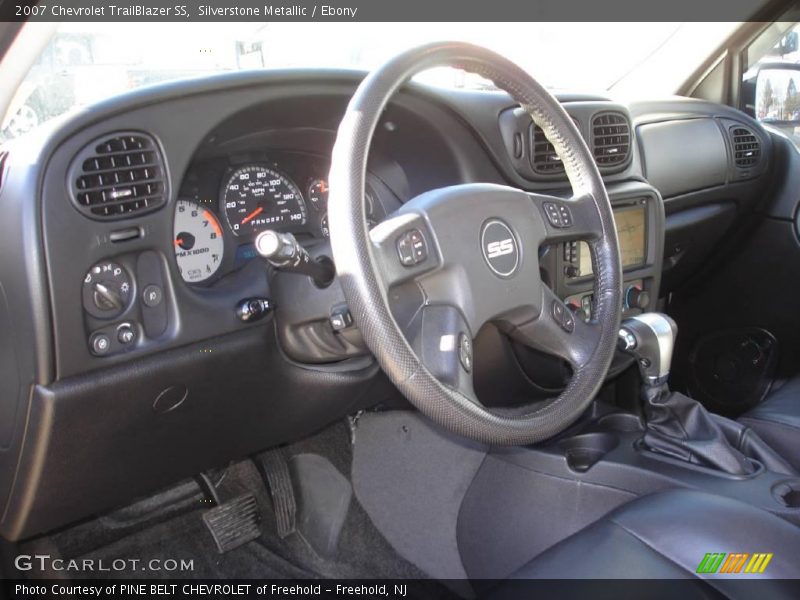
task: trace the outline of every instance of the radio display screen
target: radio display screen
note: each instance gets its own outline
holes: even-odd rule
[[[614,216],[620,248],[621,260],[623,268],[642,265],[646,262],[646,227],[645,208],[644,204],[614,209]],[[586,243],[580,242],[578,246],[577,266],[579,271],[578,276],[587,276],[593,273],[590,250]]]

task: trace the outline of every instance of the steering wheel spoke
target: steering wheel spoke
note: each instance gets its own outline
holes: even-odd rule
[[[570,364],[574,372],[588,364],[599,340],[600,328],[595,321],[585,321],[576,315],[546,286],[542,286],[542,310],[537,318],[517,326],[510,332],[513,337],[524,344],[541,351],[561,358]]]
[[[462,312],[458,307],[448,304],[429,304],[420,307],[413,317],[404,324],[403,331],[409,344],[429,372],[442,384],[461,393],[477,404],[473,385],[472,373],[474,364],[473,347],[473,335]]]
[[[574,240],[580,240],[592,242],[599,238],[602,225],[597,210],[596,202],[593,196],[588,193],[579,194],[566,199],[548,195],[530,193],[529,196],[542,216],[547,231],[541,243],[549,244]]]
[[[374,227],[369,234],[372,245],[372,254],[376,263],[376,271],[386,289],[423,276],[439,268],[442,264],[434,234],[422,215],[409,212],[396,214]]]

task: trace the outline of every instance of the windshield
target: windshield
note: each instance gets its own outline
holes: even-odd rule
[[[737,23],[241,23],[104,23],[100,24],[64,23],[57,28],[20,87],[3,120],[0,139],[17,138],[46,121],[75,109],[135,88],[167,81],[235,70],[304,67],[371,69],[395,54],[418,44],[444,39],[464,40],[488,47],[513,60],[551,89],[593,92],[608,90],[619,96],[670,94],[735,29]],[[453,70],[439,69],[420,75],[419,80],[438,86],[485,89],[492,87],[488,81]]]

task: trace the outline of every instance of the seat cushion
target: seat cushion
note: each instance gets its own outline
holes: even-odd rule
[[[740,417],[739,422],[751,428],[790,464],[796,469],[800,469],[800,377],[790,380],[776,391],[772,393],[761,403]]]
[[[759,584],[759,593],[770,598],[797,597],[800,590],[800,528],[761,509],[727,498],[690,490],[673,490],[640,498],[619,508],[597,522],[548,549],[516,572],[512,577],[523,579],[564,579],[569,578],[614,579],[671,579],[694,578],[697,584],[711,588],[730,598],[746,597],[754,588],[741,585],[742,581],[756,578],[769,580]],[[763,574],[743,574],[750,558],[745,559],[740,575],[696,573],[706,553],[773,553]],[[497,597],[503,597],[502,590],[497,590]]]

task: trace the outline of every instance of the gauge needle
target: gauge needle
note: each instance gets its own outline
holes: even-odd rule
[[[222,233],[221,229],[217,220],[208,210],[204,210],[204,215],[211,224],[214,229],[217,236],[221,237]]]
[[[262,212],[263,212],[263,207],[258,207],[244,218],[241,223],[241,225],[245,225],[246,224],[257,216]]]
[[[180,238],[179,238],[175,240],[175,244],[176,246],[180,246],[183,244],[183,240]]]

